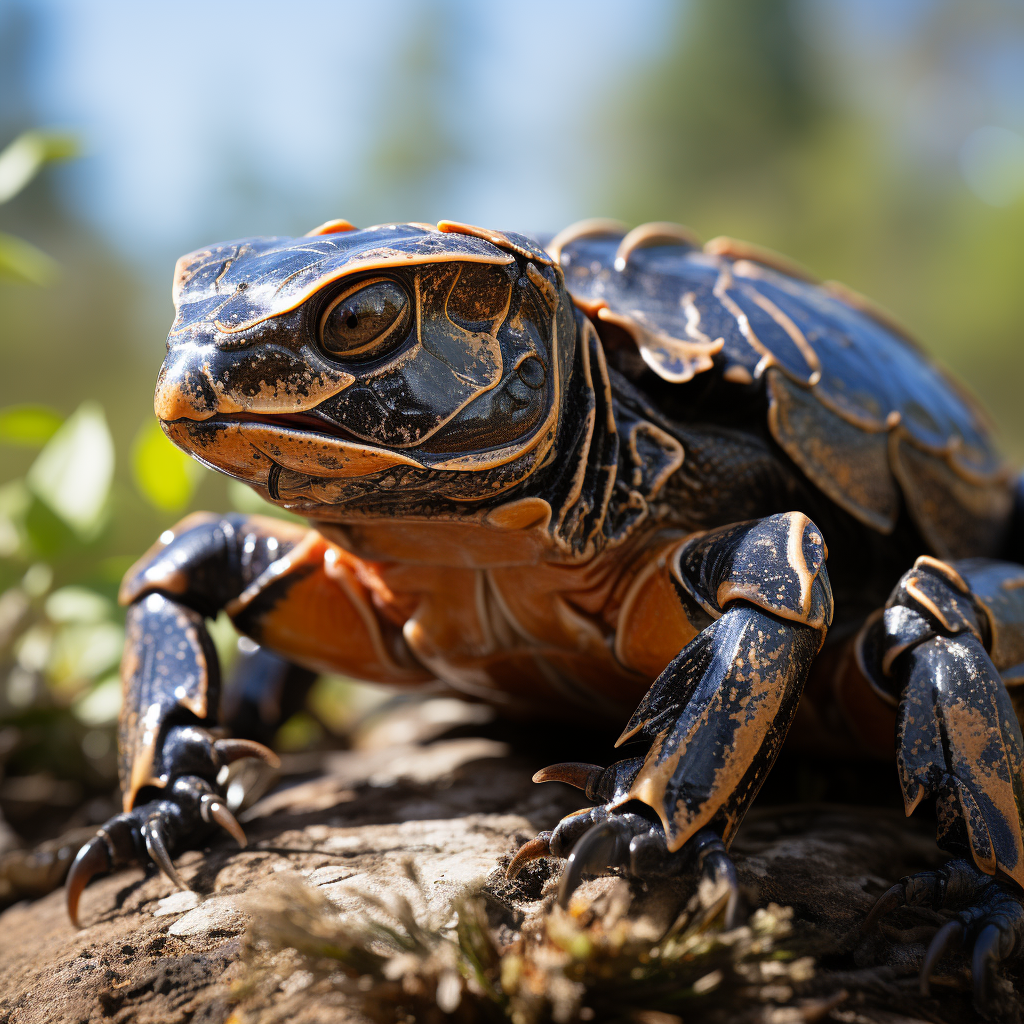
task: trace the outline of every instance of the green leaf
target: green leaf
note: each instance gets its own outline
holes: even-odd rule
[[[91,624],[101,622],[111,617],[113,610],[111,602],[101,595],[87,588],[78,586],[65,586],[48,595],[44,606],[47,617],[53,622],[64,623],[78,623]]]
[[[26,241],[4,232],[0,232],[0,277],[6,277],[35,285],[45,285],[54,281],[59,273],[59,265],[48,255]]]
[[[115,456],[113,442],[101,407],[96,402],[85,402],[61,426],[42,450],[29,470],[26,479],[32,491],[83,540],[92,539],[100,529],[113,475]]]
[[[23,543],[22,536],[25,517],[34,499],[22,480],[18,479],[0,487],[0,559],[9,558],[19,553]],[[0,591],[4,585],[0,580]]]
[[[19,446],[36,447],[44,445],[53,435],[62,424],[62,417],[49,407],[38,405],[20,405],[0,409],[0,442]]]
[[[62,693],[77,692],[85,681],[93,679],[108,672],[118,664],[124,645],[124,630],[119,626],[109,621],[86,625],[74,623],[61,626],[54,634],[49,654],[47,673],[51,687]]]
[[[112,675],[100,681],[73,705],[73,714],[84,724],[95,727],[115,723],[119,715],[122,698],[122,688],[120,678],[116,675]]]
[[[26,547],[23,553],[27,556],[51,560],[73,548],[82,546],[82,541],[76,532],[43,501],[33,494],[22,521]]]
[[[47,162],[70,159],[79,153],[78,141],[68,134],[36,130],[32,130],[24,133],[11,142],[0,154],[0,203],[8,201],[20,192],[36,175]]]
[[[140,428],[133,443],[132,456],[132,470],[137,489],[149,503],[161,511],[174,512],[182,510],[189,502],[202,475],[202,467],[168,440],[157,421],[150,420]]]

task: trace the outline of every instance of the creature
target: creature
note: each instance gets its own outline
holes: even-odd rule
[[[598,717],[623,723],[624,758],[607,767],[561,762],[535,776],[577,785],[593,803],[521,847],[510,874],[534,857],[567,857],[559,898],[565,902],[584,874],[616,869],[638,877],[701,871],[736,887],[728,846],[791,729],[821,746],[894,756],[907,810],[934,800],[946,867],[899,880],[879,901],[871,920],[906,903],[954,912],[928,948],[921,984],[947,949],[969,944],[980,998],[991,966],[1024,946],[1023,740],[1014,707],[1024,681],[1023,492],[1000,461],[979,411],[887,317],[846,287],[817,283],[782,257],[725,237],[703,245],[680,225],[583,221],[547,242],[452,222],[391,224],[361,230],[335,220],[301,238],[254,238],[200,249],[177,262],[172,290],[177,311],[156,389],[155,410],[168,437],[185,451],[310,521],[309,528],[258,516],[194,514],[166,533],[125,576],[120,599],[129,607],[119,759],[125,807],[80,851],[66,882],[71,918],[92,876],[149,857],[180,885],[171,854],[201,842],[217,824],[245,842],[216,780],[223,765],[241,756],[275,757],[263,744],[321,669],[395,685],[443,684],[513,715],[560,714],[580,726]],[[258,647],[236,704],[219,720],[220,682],[205,619],[223,610]]]

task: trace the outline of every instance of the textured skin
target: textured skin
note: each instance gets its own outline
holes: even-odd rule
[[[703,868],[735,880],[725,850],[793,725],[803,743],[896,758],[909,809],[935,797],[943,846],[1009,885],[1024,885],[1023,744],[1006,684],[1024,681],[1024,569],[1013,563],[1014,491],[976,408],[877,310],[841,286],[819,286],[776,256],[724,238],[701,248],[685,230],[665,223],[621,231],[605,222],[566,229],[543,250],[527,238],[460,225],[387,225],[358,232],[341,222],[303,239],[253,239],[205,249],[179,260],[174,290],[177,313],[157,386],[156,411],[169,438],[190,453],[312,521],[309,528],[252,517],[190,516],[130,570],[121,593],[130,610],[121,744],[125,809],[143,808],[111,827],[141,848],[135,828],[186,845],[192,806],[215,818],[218,746],[202,728],[217,724],[217,669],[202,619],[223,609],[243,634],[305,671],[261,668],[268,698],[242,680],[243,707],[232,721],[269,734],[253,707],[292,707],[281,691],[325,670],[390,684],[441,683],[516,715],[626,721],[627,758],[612,767],[556,765],[537,776],[574,782],[604,805],[566,819],[522,856],[572,852],[562,897],[585,871],[618,865],[639,873]],[[180,778],[191,780],[179,812],[161,810]],[[999,949],[1016,948],[1016,924],[1007,925]]]

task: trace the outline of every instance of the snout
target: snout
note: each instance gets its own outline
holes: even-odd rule
[[[154,400],[154,406],[157,417],[164,422],[172,422],[178,420],[205,420],[219,413],[238,411],[237,403],[224,403],[223,390],[219,393],[209,372],[209,364],[202,361],[195,352],[172,351],[163,362],[157,381]]]
[[[205,420],[217,415],[244,413],[275,415],[308,412],[348,387],[355,379],[352,375],[338,368],[315,364],[315,356],[278,345],[264,345],[240,351],[226,351],[215,346],[186,344],[172,347],[166,357],[157,381],[154,404],[157,416],[166,423],[181,420]]]

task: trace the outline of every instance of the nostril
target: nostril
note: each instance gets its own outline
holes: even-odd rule
[[[158,379],[154,399],[154,409],[159,419],[168,422],[182,419],[201,420],[210,418],[219,411],[217,397],[206,374],[200,370],[173,365],[169,367],[165,364]]]

